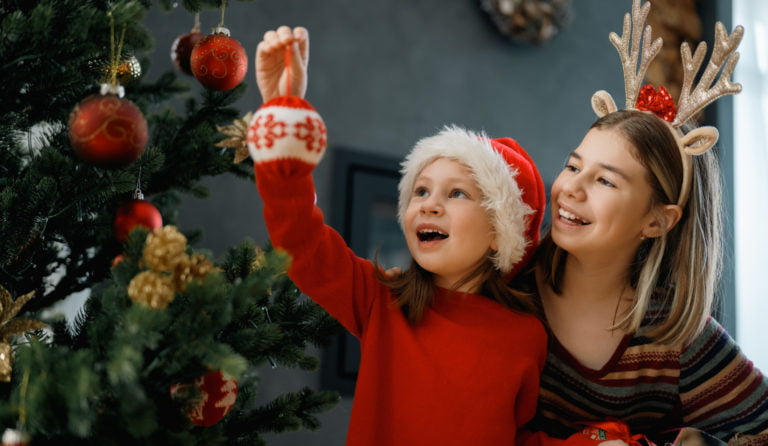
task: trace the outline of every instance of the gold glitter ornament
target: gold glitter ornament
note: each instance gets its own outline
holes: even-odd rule
[[[175,294],[172,276],[154,271],[143,271],[134,277],[129,284],[128,289],[128,294],[132,301],[148,306],[153,309],[165,309],[174,298]]]
[[[142,69],[139,61],[134,55],[117,63],[115,67],[116,79],[121,85],[126,85],[138,80],[142,73]],[[112,70],[110,62],[104,58],[99,58],[88,61],[88,66],[92,69],[102,74],[101,82],[109,82],[112,77]]]
[[[45,324],[39,321],[27,318],[14,318],[21,309],[34,295],[34,291],[28,293],[13,300],[8,290],[0,285],[0,381],[7,382],[11,381],[12,361],[12,350],[9,339],[13,336],[40,329],[45,327]]]
[[[179,232],[177,228],[169,225],[157,228],[150,233],[147,237],[143,251],[143,258],[147,266],[156,271],[164,271],[169,272],[173,271],[178,263],[183,261],[187,257],[185,253],[187,246],[187,240],[185,236]]]
[[[217,126],[217,130],[228,137],[215,144],[218,147],[230,148],[235,149],[235,153],[233,163],[237,164],[249,157],[247,145],[247,131],[249,124],[252,119],[253,113],[249,111],[243,118],[234,120],[233,124],[228,126]]]

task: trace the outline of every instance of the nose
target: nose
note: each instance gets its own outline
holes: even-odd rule
[[[577,200],[583,200],[586,195],[584,186],[583,181],[584,181],[581,175],[576,174],[563,178],[562,176],[560,179],[560,188],[561,192],[565,194],[570,198]]]
[[[444,209],[442,202],[436,194],[432,194],[427,197],[421,202],[420,211],[423,214],[440,215],[443,213]]]

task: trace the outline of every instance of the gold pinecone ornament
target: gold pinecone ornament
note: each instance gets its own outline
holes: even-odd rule
[[[174,284],[177,289],[182,292],[186,290],[186,285],[193,280],[201,280],[209,273],[216,269],[214,265],[204,256],[200,254],[194,254],[191,256],[187,256],[180,262],[176,264],[174,271]]]
[[[176,292],[184,292],[188,283],[194,280],[200,281],[217,268],[206,257],[200,254],[187,255],[187,238],[175,227],[170,225],[154,229],[147,237],[142,254],[142,260],[149,269],[138,274],[130,281],[128,288],[128,295],[133,301],[147,306],[154,309],[164,309],[173,301]]]
[[[128,295],[133,301],[147,306],[153,309],[164,309],[173,301],[175,294],[175,290],[172,277],[164,273],[153,271],[143,271],[134,277],[129,284],[128,289]]]
[[[154,270],[159,271],[170,272],[174,270],[175,266],[186,258],[187,241],[186,237],[182,234],[173,226],[163,226],[155,230],[147,236],[143,253],[143,258],[147,266]]]

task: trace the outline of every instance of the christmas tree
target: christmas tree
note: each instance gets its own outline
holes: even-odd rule
[[[176,66],[149,84],[140,74],[154,45],[150,33],[140,22],[151,1],[47,0],[4,0],[0,5],[0,57],[6,73],[0,100],[0,361],[0,428],[7,428],[4,443],[16,442],[12,437],[30,435],[33,444],[263,444],[262,433],[318,427],[315,414],[335,405],[337,393],[300,388],[264,405],[256,402],[259,367],[270,364],[312,370],[319,361],[305,352],[307,344],[321,345],[340,330],[338,324],[297,290],[284,273],[290,258],[246,239],[217,260],[193,249],[201,233],[177,227],[176,211],[183,193],[204,199],[208,191],[199,184],[204,177],[227,174],[253,181],[251,163],[243,160],[241,113],[231,106],[247,88],[238,65],[224,83],[207,81],[203,72],[214,62],[192,58],[193,44],[208,37],[184,34],[174,46]],[[90,294],[75,321],[68,321],[47,310],[76,292]],[[226,1],[183,1],[191,17],[203,8],[226,8]],[[190,83],[198,81],[207,88],[201,96],[190,93]]]

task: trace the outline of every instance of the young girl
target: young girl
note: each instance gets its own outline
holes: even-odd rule
[[[676,107],[667,94],[640,85],[648,59],[637,73],[629,60],[629,18],[625,18],[624,37],[610,36],[624,61],[627,109],[618,111],[609,94],[599,91],[593,98],[593,106],[600,117],[592,126],[551,187],[551,228],[544,238],[535,261],[535,279],[550,336],[550,349],[543,374],[537,414],[529,429],[540,434],[526,438],[561,445],[551,438],[576,440],[573,444],[587,444],[580,432],[593,435],[595,421],[620,420],[630,430],[618,437],[629,443],[634,440],[627,433],[644,436],[660,445],[673,441],[680,427],[696,428],[725,442],[739,436],[741,444],[768,444],[768,381],[746,358],[725,331],[711,316],[721,264],[722,192],[716,154],[708,150],[717,140],[716,128],[704,127],[685,133],[680,130],[685,121],[721,95],[739,92],[740,86],[728,82],[736,60],[731,58],[741,37],[740,27],[730,37],[719,24],[714,54],[703,76],[708,85],[691,93],[692,81],[702,57],[687,67],[681,100]],[[640,36],[649,4],[641,8],[637,0],[633,4],[633,38]],[[635,45],[633,53],[654,56],[661,44],[651,43],[648,29],[641,53]],[[726,68],[716,83],[713,76],[724,64]],[[684,46],[682,59],[690,61],[690,52]],[[612,438],[605,430],[594,438]]]
[[[545,197],[543,184],[534,163],[516,142],[508,138],[496,140],[449,126],[436,135],[419,141],[403,163],[398,215],[414,263],[399,280],[384,280],[375,264],[355,256],[335,231],[324,224],[321,211],[316,205],[311,169],[318,160],[281,152],[277,143],[260,147],[248,142],[255,168],[257,186],[264,203],[264,215],[272,244],[293,256],[288,274],[302,291],[320,304],[361,342],[361,360],[347,440],[348,445],[496,445],[513,443],[518,429],[534,416],[539,377],[546,354],[546,334],[539,320],[530,314],[531,305],[526,296],[513,294],[505,283],[527,260],[537,244]],[[283,27],[266,33],[257,50],[257,80],[266,108],[284,87],[300,97],[306,88],[307,30]]]

